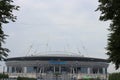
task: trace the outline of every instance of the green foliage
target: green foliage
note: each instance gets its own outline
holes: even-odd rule
[[[0,74],[0,79],[7,78],[8,78],[8,75],[6,74]]]
[[[109,75],[109,79],[107,80],[120,80],[120,73],[113,73]]]
[[[31,78],[23,77],[18,77],[17,80],[37,80],[35,78]]]
[[[81,79],[84,80],[102,80],[99,78],[89,78],[87,79]]]
[[[78,79],[81,80],[102,80],[99,78],[86,78],[88,79],[82,78],[84,79]]]
[[[7,58],[8,54],[7,54],[9,51],[9,49],[5,48],[2,47],[2,44],[6,42],[5,41],[7,35],[3,33],[5,32],[2,30],[2,24],[6,24],[10,22],[9,21],[15,22],[16,18],[17,17],[13,15],[13,10],[18,10],[19,6],[16,6],[12,4],[13,2],[13,0],[0,0],[0,60],[5,59],[6,56]]]
[[[110,20],[111,21],[109,30],[110,32],[110,33],[108,37],[108,44],[106,48],[107,50],[107,54],[109,57],[108,61],[109,59],[109,61],[114,63],[116,67],[117,70],[120,66],[120,52],[119,54],[120,50],[120,0],[99,0],[100,5],[98,6],[97,10],[100,10],[101,11],[100,20],[102,21],[106,21]]]
[[[55,72],[54,75],[57,76],[61,75],[61,73],[57,72]]]

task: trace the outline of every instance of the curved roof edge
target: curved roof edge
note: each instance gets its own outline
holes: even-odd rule
[[[66,61],[80,61],[93,62],[108,62],[106,63],[110,62],[106,59],[96,58],[88,57],[74,56],[26,56],[22,57],[19,57],[7,58],[6,61],[34,61],[38,60],[43,61],[53,60]]]

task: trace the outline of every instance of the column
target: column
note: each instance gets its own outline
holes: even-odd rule
[[[54,69],[54,74],[55,72],[55,66],[53,67]]]
[[[9,73],[9,67],[7,65],[7,73]]]
[[[76,73],[78,73],[77,68],[76,66],[75,70],[76,68]]]
[[[74,68],[72,68],[73,72],[73,75],[75,73]]]
[[[70,69],[71,71],[69,72],[73,73],[72,70],[72,66]]]
[[[44,66],[43,68],[43,74],[44,72]]]
[[[99,72],[100,69],[98,68],[97,74],[100,74],[100,70]]]
[[[12,73],[12,68],[13,67],[9,66],[9,73]]]
[[[14,69],[14,73],[17,73],[16,68],[15,66]]]
[[[103,74],[107,73],[106,72],[105,68],[103,68]]]
[[[87,73],[90,74],[90,68],[88,66]]]
[[[41,66],[40,69],[40,75],[42,73],[41,70]]]
[[[59,66],[59,73],[61,73],[61,66]]]
[[[27,73],[27,67],[24,67],[24,73]]]

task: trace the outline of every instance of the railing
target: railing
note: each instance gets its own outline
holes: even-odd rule
[[[36,78],[36,74],[34,73],[8,73],[9,77],[11,78],[24,77]]]
[[[23,77],[36,78],[47,78],[45,79],[47,80],[48,77],[48,79],[51,78],[55,78],[56,76],[52,73],[47,73],[49,74],[45,73],[8,73],[9,77],[12,78]],[[106,79],[106,75],[104,74],[85,74],[81,73],[75,74],[65,73],[67,74],[61,74],[56,77],[62,78],[66,78],[66,80],[71,80],[67,78],[75,78],[80,79],[84,77],[95,78],[100,77],[98,78],[105,79]]]
[[[76,79],[81,79],[85,77],[92,78],[97,78],[106,79],[107,78],[105,74],[86,74],[80,73],[78,74],[71,74],[72,76],[78,78]]]

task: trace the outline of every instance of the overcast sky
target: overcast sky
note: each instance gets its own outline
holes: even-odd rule
[[[98,4],[98,0],[14,0],[16,5],[20,5],[20,10],[14,12],[17,17],[17,21],[14,23],[12,22],[6,25],[4,25],[4,32],[10,36],[7,38],[5,46],[11,50],[10,54],[9,52],[9,57],[22,56],[24,56],[34,54],[39,54],[39,52],[50,51],[65,51],[77,53],[79,52],[83,55],[89,57],[102,58],[106,59],[107,57],[105,54],[106,51],[105,48],[107,44],[107,36],[109,32],[108,33],[107,29],[109,25],[108,22],[103,22],[99,21],[100,12],[94,12],[97,8]],[[112,68],[108,69],[109,73],[115,71],[113,70],[113,66],[109,66],[112,67]]]

